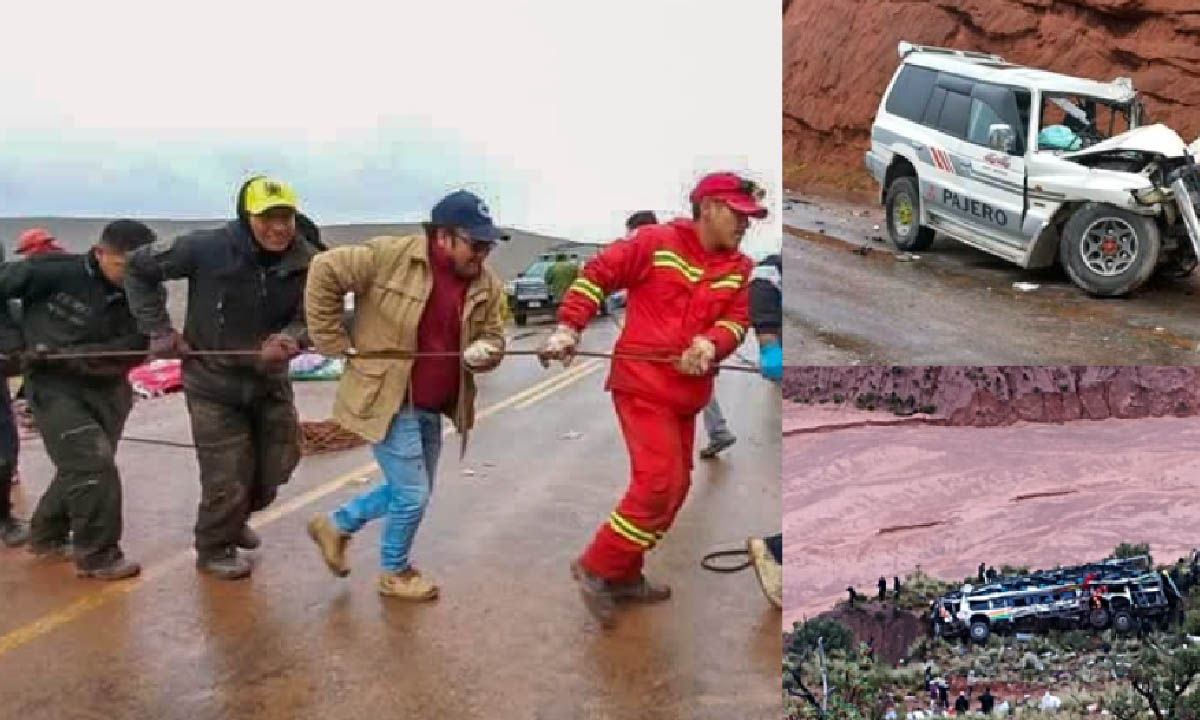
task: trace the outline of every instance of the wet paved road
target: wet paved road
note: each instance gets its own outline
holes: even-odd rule
[[[1094,299],[1072,285],[1061,270],[1025,270],[942,236],[913,262],[897,261],[895,248],[887,238],[881,209],[807,198],[784,204],[785,363],[797,365],[884,364],[1192,365],[1200,361],[1200,276],[1177,279],[1156,276],[1133,297],[1113,299]],[[1012,287],[1015,282],[1037,283],[1037,289],[1027,293]]]
[[[727,577],[706,572],[697,564],[704,551],[743,543],[747,535],[779,531],[779,390],[752,374],[725,373],[717,389],[739,441],[720,462],[697,464],[691,496],[675,528],[648,562],[648,572],[674,586],[676,596],[664,606],[628,608],[613,632],[603,632],[587,617],[566,569],[624,487],[626,463],[603,382],[606,366],[582,364],[556,385],[517,395],[551,377],[529,358],[513,358],[485,381],[479,406],[485,410],[464,463],[457,460],[457,436],[447,438],[435,496],[415,545],[414,561],[443,586],[441,600],[417,606],[384,600],[374,590],[379,524],[370,525],[351,544],[352,575],[340,581],[328,574],[303,530],[307,517],[359,492],[371,458],[366,448],[306,459],[275,505],[256,519],[265,544],[256,554],[257,569],[251,580],[227,584],[195,573],[190,545],[198,489],[191,451],[127,443],[119,451],[125,486],[126,552],[147,567],[142,579],[111,586],[75,580],[69,566],[38,564],[22,551],[0,550],[0,716],[16,718],[420,718],[611,719],[776,718],[779,713],[780,613],[768,607],[749,571]],[[129,423],[130,436],[190,440],[180,396],[139,404]],[[18,512],[27,512],[45,483],[48,465],[37,440],[24,442]],[[309,420],[327,417],[333,384],[300,384],[301,415]],[[614,330],[600,323],[584,338],[587,347],[606,348]],[[532,337],[514,346],[534,347]]]

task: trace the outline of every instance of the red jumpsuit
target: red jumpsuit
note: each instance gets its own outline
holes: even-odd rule
[[[607,294],[619,289],[628,289],[625,325],[614,350],[619,354],[679,357],[697,335],[707,337],[716,347],[716,363],[729,356],[744,339],[749,325],[748,284],[753,266],[750,259],[738,251],[706,252],[690,220],[677,220],[665,225],[642,226],[630,239],[616,241],[588,262],[564,297],[558,321],[582,332]],[[685,499],[690,485],[696,416],[709,401],[713,388],[713,375],[698,377],[683,375],[670,364],[624,359],[614,359],[606,386],[610,390],[631,461],[631,480],[625,495],[579,560],[587,572],[615,583],[636,580],[641,573],[643,554],[654,547],[668,530]]]

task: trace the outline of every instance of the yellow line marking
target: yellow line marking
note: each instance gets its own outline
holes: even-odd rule
[[[0,636],[0,656],[26,644],[102,606],[112,599],[129,593],[145,584],[187,564],[193,553],[190,548],[173,555],[164,561],[148,567],[136,578],[107,585],[59,609]],[[478,412],[475,418],[479,421],[512,406],[524,407],[567,387],[598,369],[600,361],[592,360],[555,375]],[[350,471],[306,491],[287,501],[271,507],[258,514],[250,523],[254,528],[261,528],[283,517],[339,490],[352,481],[377,471],[377,465],[373,462]],[[443,432],[443,437],[450,436],[454,431],[452,424]]]
[[[580,367],[580,371],[572,375],[566,377],[556,384],[541,390],[516,405],[516,409],[523,409],[537,402],[545,397],[558,391],[584,378],[598,370],[600,366],[598,362],[594,362]]]

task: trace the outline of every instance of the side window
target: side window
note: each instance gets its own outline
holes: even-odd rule
[[[969,606],[972,611],[984,611],[988,609],[988,600],[978,600],[976,601],[970,601]]]
[[[951,91],[946,94],[944,103],[936,126],[943,131],[958,138],[966,138],[967,129],[970,116],[971,98],[966,95]]]
[[[967,133],[967,140],[972,143],[988,147],[989,132],[992,125],[1003,124],[1007,125],[998,112],[989,105],[977,98],[972,98]]]
[[[942,110],[947,93],[946,89],[938,87],[933,90],[921,121],[925,125],[936,127]]]
[[[920,123],[933,90],[938,75],[935,71],[912,65],[904,65],[891,90],[885,106],[886,112]]]

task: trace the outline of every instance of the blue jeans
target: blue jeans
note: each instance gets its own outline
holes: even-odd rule
[[[384,572],[397,573],[410,569],[409,553],[431,493],[442,442],[442,419],[440,414],[421,410],[406,406],[394,417],[383,441],[371,447],[383,476],[378,486],[344,504],[331,514],[332,521],[341,533],[353,534],[369,521],[383,517],[385,522],[381,538],[381,567]]]

